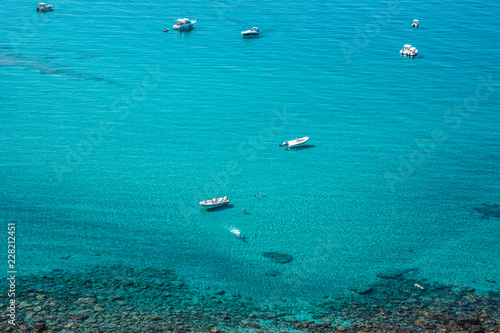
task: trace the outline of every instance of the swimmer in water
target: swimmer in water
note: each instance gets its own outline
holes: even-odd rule
[[[231,232],[232,233],[234,234],[241,239],[243,239],[239,230],[235,229],[232,229]]]

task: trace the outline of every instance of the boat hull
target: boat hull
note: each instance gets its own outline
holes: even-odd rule
[[[406,49],[400,50],[400,54],[403,56],[412,57],[414,57],[418,55],[418,50],[417,50],[413,48],[411,49]]]
[[[190,30],[194,28],[192,25],[184,26],[186,25],[181,26],[175,25],[174,24],[173,29],[177,30],[182,31]]]
[[[199,203],[202,207],[207,209],[214,208],[222,206],[229,204],[229,199],[225,198],[218,198],[214,200],[206,200]]]
[[[303,146],[307,143],[305,142],[303,143],[301,143],[289,146],[288,148],[291,148]]]
[[[39,12],[42,12],[53,11],[52,6],[53,5],[49,5],[49,6],[42,8],[37,8],[38,13]]]
[[[209,209],[212,208],[220,207],[228,204],[230,202],[223,202],[225,203],[213,204],[201,204],[200,202],[200,204],[202,207],[203,208]]]
[[[297,139],[284,142],[280,147],[283,147],[287,149],[292,148],[303,146],[309,141],[309,137],[305,137],[303,138]]]
[[[250,38],[259,37],[260,33],[242,33],[243,38]]]
[[[181,31],[185,31],[189,30],[194,29],[194,25],[196,22],[197,21],[193,21],[186,18],[182,19],[179,19],[177,24],[173,25],[173,29]]]
[[[403,56],[410,57],[414,57],[418,55],[418,52],[416,53],[413,52],[411,53],[400,52],[401,55]]]
[[[260,34],[258,27],[253,27],[252,29],[246,30],[241,32],[242,36],[245,38],[251,38],[258,37]]]

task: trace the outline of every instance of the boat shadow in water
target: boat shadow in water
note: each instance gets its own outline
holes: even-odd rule
[[[185,30],[180,30],[171,28],[173,29],[171,30],[175,33],[176,32],[178,33],[180,37],[188,35],[192,33],[195,29],[193,28]],[[169,30],[170,32],[170,29]]]
[[[217,207],[211,208],[206,209],[207,212],[211,212],[220,211],[232,208],[234,207],[234,205],[228,204],[225,205]]]
[[[294,150],[292,151],[303,150],[313,148],[316,146],[314,145],[304,145],[302,146],[289,148],[286,150]]]

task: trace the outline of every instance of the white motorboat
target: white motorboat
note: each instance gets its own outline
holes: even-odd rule
[[[178,19],[176,24],[173,27],[173,29],[182,31],[185,30],[190,30],[194,28],[194,23],[195,25],[196,21],[189,20],[188,18],[184,18],[182,19]]]
[[[242,34],[244,38],[258,37],[260,34],[259,29],[256,27],[254,27],[250,29],[242,32],[240,33]]]
[[[413,20],[413,22],[411,26],[412,27],[416,28],[419,27],[419,20],[415,20],[417,19]]]
[[[202,201],[199,203],[202,207],[207,208],[212,208],[219,207],[225,205],[229,203],[229,199],[226,197],[222,197],[224,198],[213,198],[212,200],[208,200]]]
[[[309,139],[309,137],[305,137],[301,138],[284,142],[283,143],[280,147],[291,148],[301,146],[307,143]]]
[[[36,12],[41,12],[52,11],[53,9],[52,10],[53,5],[46,5],[46,3],[39,3],[39,4],[36,10],[38,11]]]
[[[404,56],[414,57],[418,55],[418,50],[414,47],[413,47],[409,44],[405,44],[403,49],[401,51],[400,49],[400,54]]]

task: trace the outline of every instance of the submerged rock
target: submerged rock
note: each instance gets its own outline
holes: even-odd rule
[[[272,270],[270,271],[265,273],[266,276],[274,276],[272,277],[284,274],[281,271],[277,270]]]
[[[482,214],[482,218],[486,219],[493,218],[500,218],[500,204],[484,204],[480,207],[475,207],[474,210],[479,213]]]
[[[17,328],[35,332],[35,323],[46,319],[45,333],[50,328],[53,332],[70,331],[93,332],[209,332],[213,333],[236,332],[285,332],[295,330],[320,333],[336,331],[345,333],[364,332],[421,333],[435,331],[479,333],[484,332],[496,332],[500,324],[498,306],[499,299],[467,293],[472,290],[461,290],[456,286],[444,286],[442,290],[437,283],[423,279],[407,279],[406,272],[400,271],[393,276],[404,275],[398,279],[378,279],[375,284],[361,283],[348,288],[355,293],[331,294],[326,290],[310,301],[275,294],[272,301],[263,304],[257,296],[253,298],[245,294],[237,295],[233,289],[223,295],[216,295],[222,290],[205,285],[195,286],[187,278],[182,288],[173,288],[172,282],[184,280],[179,276],[171,274],[163,269],[154,270],[155,279],[142,280],[138,277],[146,276],[143,270],[137,272],[119,267],[111,268],[111,272],[105,270],[90,270],[102,272],[95,277],[89,274],[63,272],[62,276],[68,276],[68,281],[41,279],[35,275],[23,277],[18,307],[23,307],[24,321],[19,320]],[[4,330],[9,318],[5,315],[0,315],[0,331]],[[133,287],[124,287],[125,275],[134,277]],[[425,292],[412,286],[415,282],[423,284]],[[303,313],[308,313],[314,320],[304,321]],[[274,265],[282,272],[288,266]],[[34,312],[35,307],[42,307],[42,311]],[[88,282],[85,287],[74,288]],[[10,326],[10,332],[18,332]],[[277,278],[266,278],[270,281]]]
[[[358,286],[360,285],[356,286],[350,286],[348,289],[361,295],[366,294],[373,292],[374,288],[371,286],[366,285],[362,286]]]
[[[410,328],[402,328],[398,330],[397,333],[413,333],[413,330]]]
[[[95,299],[88,297],[84,297],[86,298],[80,298],[75,301],[75,303],[94,303],[95,301]]]
[[[293,256],[289,254],[282,253],[276,252],[263,252],[262,254],[263,256],[272,260],[277,263],[283,264],[291,262],[293,260]]]
[[[462,326],[466,324],[473,325],[481,325],[480,319],[476,317],[460,317],[457,322],[458,325],[462,325]]]
[[[28,302],[24,301],[23,301],[16,307],[19,309],[29,308],[30,306],[30,304]]]
[[[87,318],[86,316],[76,315],[72,315],[68,316],[69,323],[70,322],[82,322]]]
[[[475,291],[475,289],[470,287],[461,287],[460,290],[465,293],[474,293]]]
[[[37,322],[33,324],[33,329],[37,332],[43,332],[41,331],[45,330],[46,326],[45,322],[41,321]]]
[[[378,273],[377,272],[377,277],[384,279],[395,279],[399,278],[403,275],[404,271],[396,270],[385,270],[387,271],[382,271]]]
[[[259,329],[262,327],[258,324],[253,322],[247,322],[245,325],[248,327]]]
[[[416,322],[415,320],[415,325],[424,328],[434,328],[437,326],[433,323],[425,320],[417,320]]]
[[[424,316],[432,318],[437,318],[437,319],[441,318],[445,318],[448,317],[444,314],[439,312],[433,311],[429,311],[424,313]]]
[[[483,333],[485,332],[484,328],[483,328],[479,325],[470,325],[468,329],[468,333]]]
[[[218,289],[214,291],[214,295],[224,295],[226,292],[225,291],[221,289]]]

